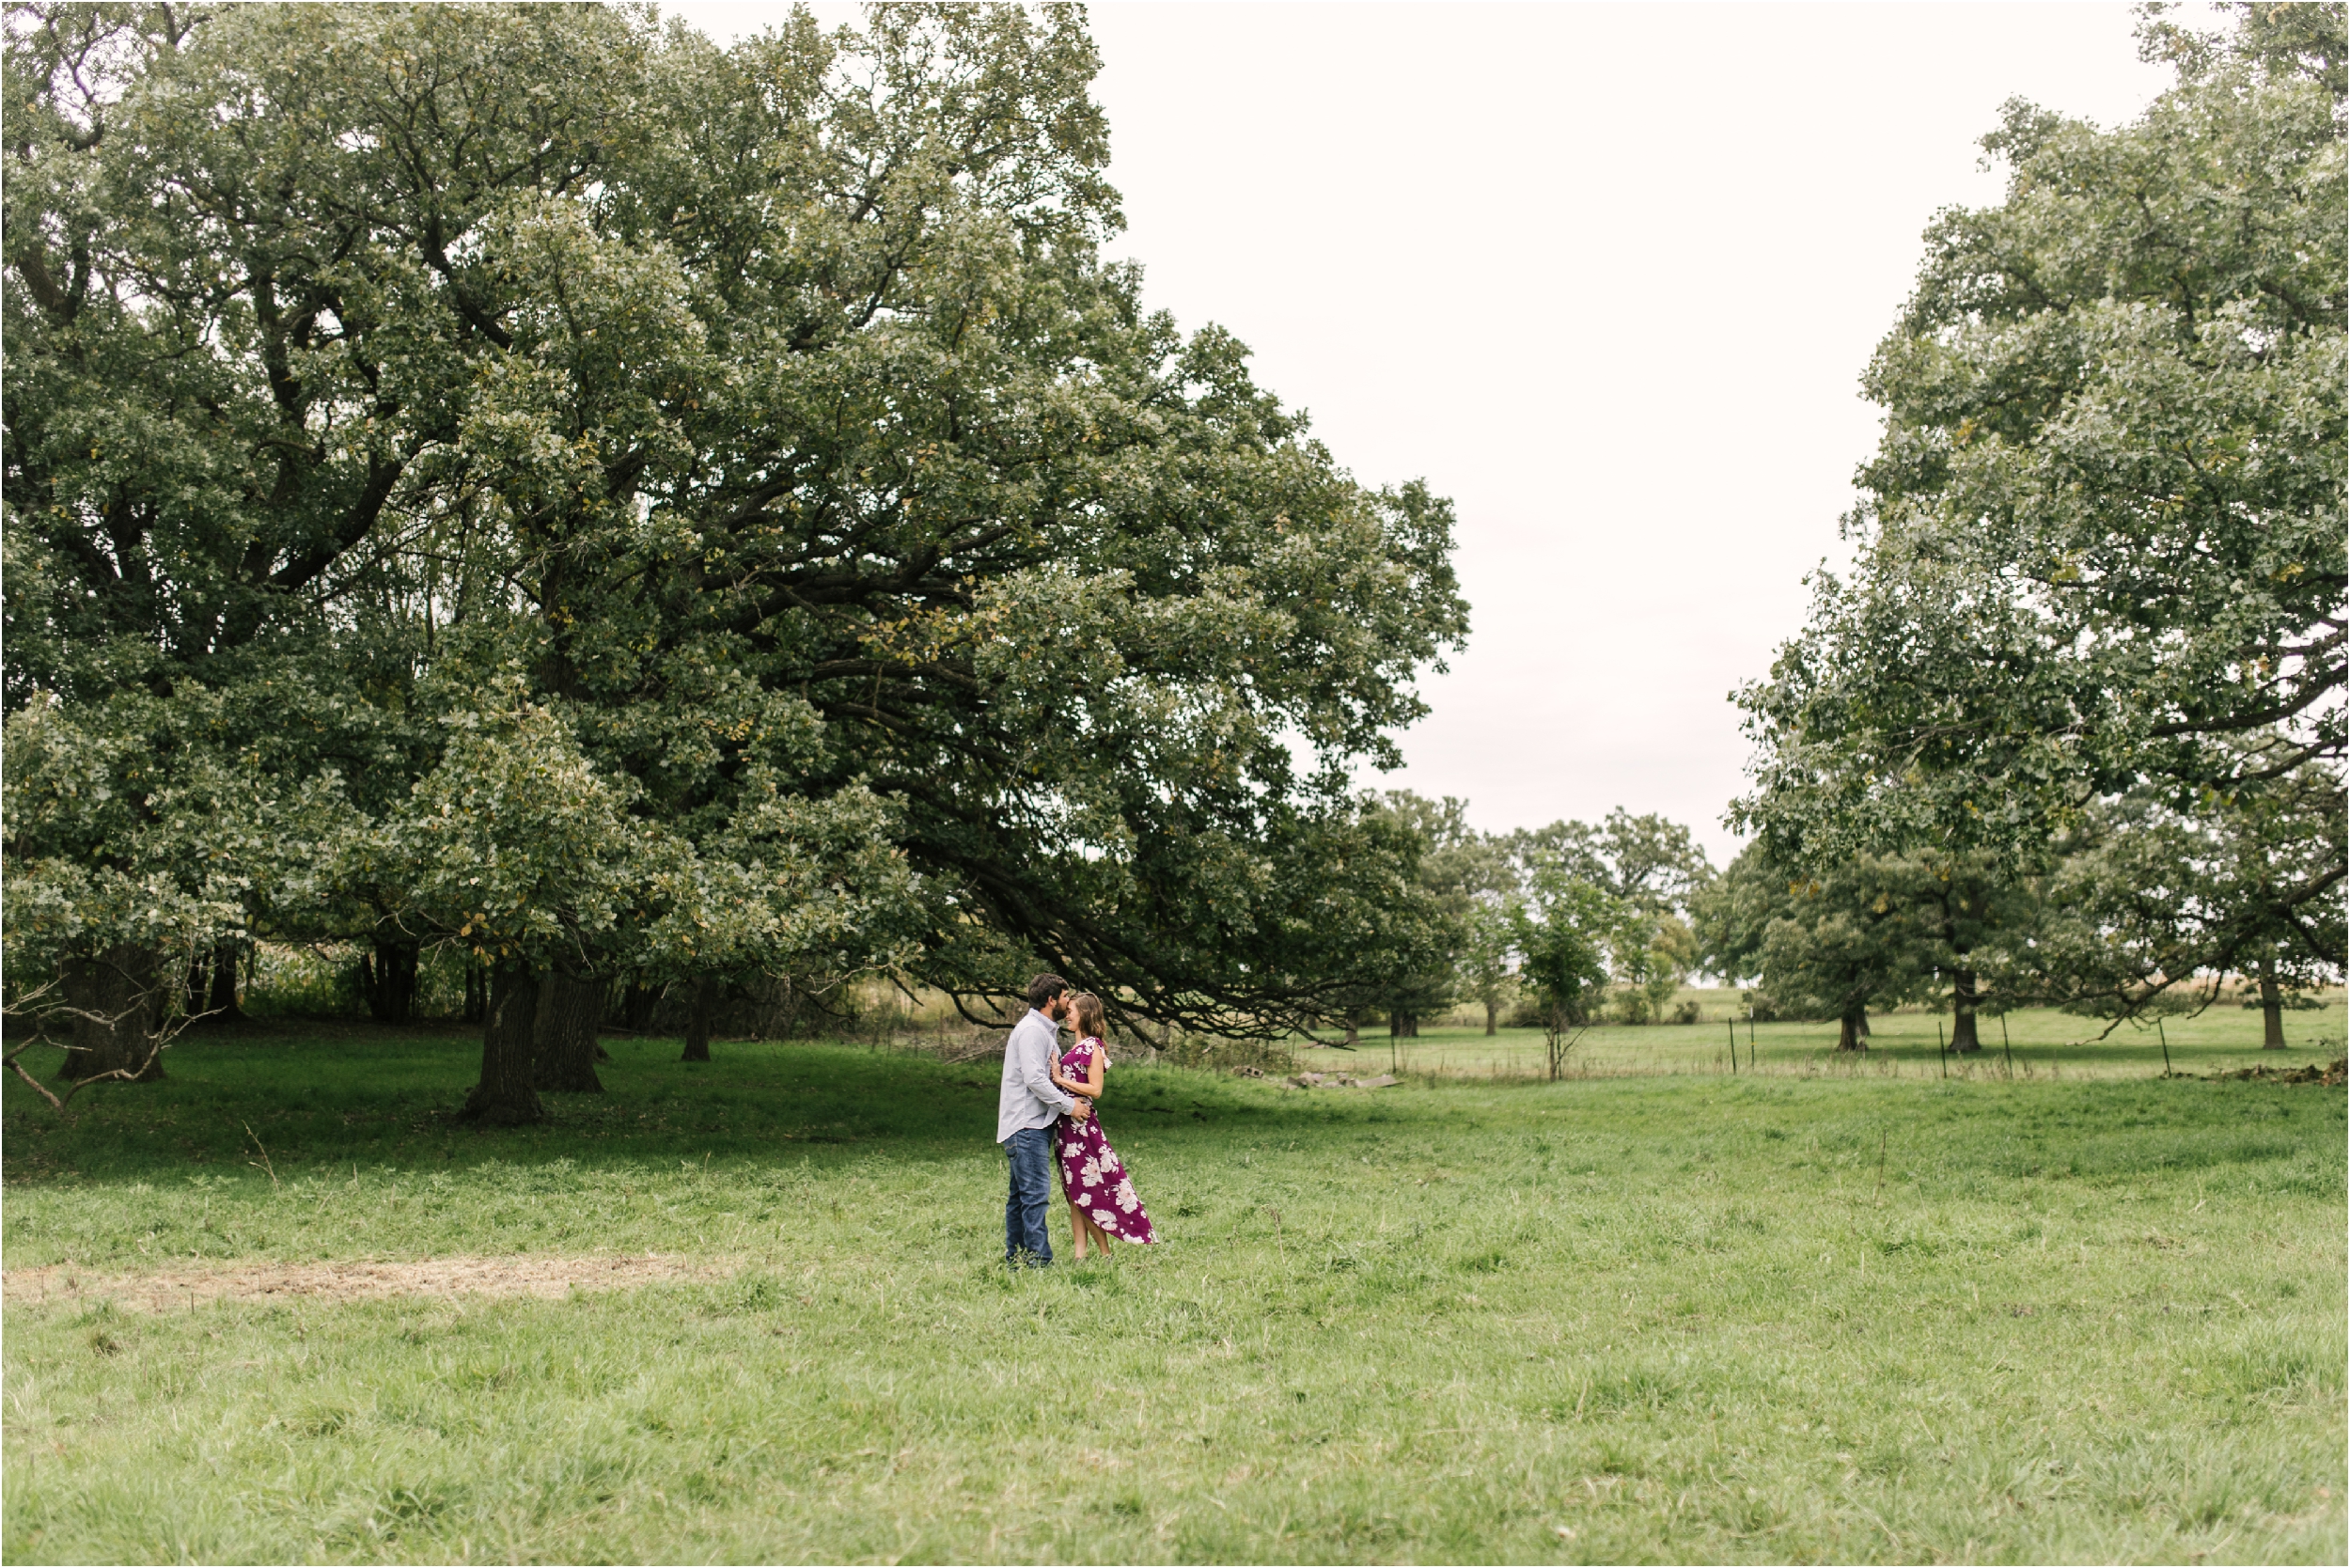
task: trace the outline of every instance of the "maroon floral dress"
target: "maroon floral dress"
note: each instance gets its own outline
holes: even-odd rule
[[[1124,1168],[1101,1129],[1098,1114],[1090,1114],[1081,1121],[1063,1114],[1057,1122],[1056,1137],[1064,1192],[1072,1206],[1082,1209],[1104,1232],[1126,1241],[1147,1245],[1156,1242],[1154,1231]],[[1068,1078],[1082,1081],[1089,1075],[1094,1054],[1103,1049],[1099,1038],[1083,1039],[1059,1059],[1059,1071]]]

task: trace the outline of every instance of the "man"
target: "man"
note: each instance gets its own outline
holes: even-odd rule
[[[1013,1027],[1008,1044],[1000,1088],[997,1141],[1008,1152],[1010,1187],[1006,1207],[1007,1262],[1011,1266],[1045,1266],[1053,1262],[1047,1225],[1054,1124],[1064,1112],[1082,1121],[1088,1113],[1088,1101],[1066,1094],[1051,1082],[1050,1064],[1058,1044],[1059,1021],[1069,1012],[1070,987],[1059,976],[1039,974],[1027,987],[1028,1013]]]

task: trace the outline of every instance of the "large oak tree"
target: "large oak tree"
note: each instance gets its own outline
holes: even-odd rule
[[[2042,876],[2098,841],[2125,802],[2186,826],[2093,863],[2141,879],[2154,843],[2176,852],[2158,881],[2191,892],[2192,919],[2138,920],[2130,888],[2113,888],[2098,940],[2135,956],[2083,975],[2072,1000],[2125,1011],[2198,971],[2252,970],[2339,973],[2343,945],[2342,764],[2345,712],[2345,197],[2342,7],[2248,5],[2226,34],[2196,36],[2152,17],[2143,45],[2177,66],[2178,82],[2133,123],[2109,131],[2013,102],[1984,147],[2010,170],[2004,202],[1939,216],[1911,301],[1864,382],[1887,419],[1848,527],[1859,549],[1850,574],[1819,576],[1810,624],[1741,699],[1759,745],[1754,792],[1734,809],[1780,866],[1826,869],[1863,853],[1923,854],[1948,871],[1995,862],[2007,877]],[[2252,868],[2243,856],[2292,844],[2319,847]]]
[[[13,126],[6,222],[9,713],[170,743],[131,747],[153,770],[236,769],[250,817],[332,793],[245,895],[247,927],[460,943],[530,974],[895,971],[973,998],[1008,995],[1041,962],[1159,1019],[1252,1029],[1332,1014],[1391,951],[1424,947],[1424,899],[1345,782],[1420,711],[1410,681],[1465,634],[1446,504],[1420,486],[1361,486],[1251,377],[1240,344],[1144,309],[1139,273],[1099,255],[1120,222],[1089,42],[1073,9],[895,6],[830,34],[803,13],[729,48],[617,8],[45,6],[22,12],[8,44]],[[504,867],[509,907],[470,907],[446,880],[446,849],[526,857],[540,848],[464,770],[530,765],[604,791],[606,836],[540,878]],[[13,883],[72,860],[11,839]],[[75,875],[141,842],[88,839]],[[163,725],[200,692],[217,725]],[[469,836],[432,828],[472,801],[483,817]]]

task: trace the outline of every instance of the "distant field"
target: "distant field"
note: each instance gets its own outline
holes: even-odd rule
[[[1946,1066],[1953,1077],[2133,1077],[2162,1074],[2166,1036],[2172,1071],[2200,1074],[2335,1058],[2345,1052],[2345,1012],[2339,990],[2319,1009],[2285,1013],[2288,1052],[2263,1052],[2261,1014],[2231,1004],[2155,1027],[2124,1025],[2103,1036],[2105,1023],[2044,1009],[2014,1012],[2004,1021],[1985,1015],[1978,1026],[1987,1050],[1976,1058],[1945,1059],[1940,1048],[1950,1023],[1947,1015],[1904,1012],[1872,1016],[1870,1050],[1861,1057],[1837,1052],[1834,1024],[1789,1023],[1754,1025],[1732,1018],[1737,992],[1689,990],[1680,994],[1705,1006],[1709,1021],[1697,1025],[1601,1026],[1585,1032],[1568,1058],[1573,1074],[1729,1074],[1733,1022],[1740,1074],[1940,1076]],[[1393,1042],[1384,1032],[1365,1034],[1358,1053],[1364,1060],[1412,1072],[1471,1075],[1546,1073],[1543,1039],[1537,1029],[1504,1029],[1489,1039],[1480,1027],[1423,1028],[1418,1038]],[[1344,1053],[1307,1049],[1300,1058],[1344,1061]]]
[[[1418,1076],[1385,1090],[1308,1090],[1142,1063],[1113,1070],[1104,1111],[1167,1245],[1016,1278],[1002,1270],[995,1069],[840,1045],[721,1044],[711,1065],[680,1066],[675,1040],[616,1040],[605,1096],[557,1096],[552,1125],[488,1134],[452,1121],[478,1050],[460,1032],[274,1027],[178,1048],[164,1084],[92,1094],[62,1123],[20,1085],[5,1086],[5,1560],[2342,1561],[2345,1329],[2344,1092],[2331,1088],[2076,1073],[2007,1079],[1799,1075],[1793,1035],[1770,1073],[1715,1075],[1691,1030],[1622,1031],[1692,1071],[1567,1082]],[[2249,1059],[2221,1041],[2191,1067]]]

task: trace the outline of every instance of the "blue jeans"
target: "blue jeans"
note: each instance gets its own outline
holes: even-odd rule
[[[1051,1264],[1052,1253],[1047,1229],[1053,1131],[1050,1126],[1015,1132],[1004,1144],[1010,1164],[1010,1190],[1005,1212],[1007,1261],[1012,1266]]]

